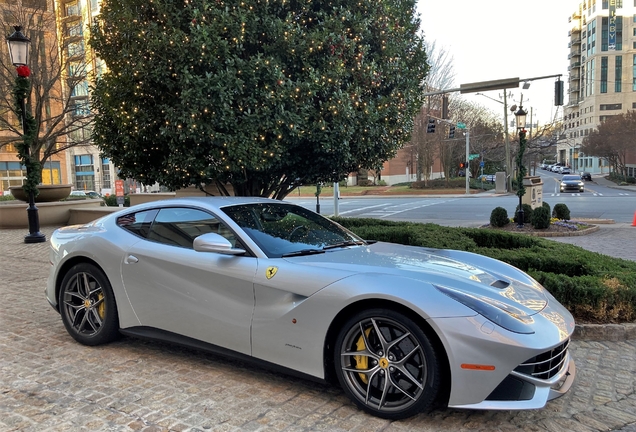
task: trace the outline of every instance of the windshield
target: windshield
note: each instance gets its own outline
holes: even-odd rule
[[[565,175],[567,176],[563,176],[562,181],[580,181],[581,179],[581,177],[577,175]]]
[[[264,203],[232,206],[222,208],[222,211],[241,227],[245,232],[263,251],[268,257],[272,258],[295,254],[316,252],[341,246],[348,246],[365,243],[359,237],[337,224],[321,216],[302,207],[280,202],[282,203]]]

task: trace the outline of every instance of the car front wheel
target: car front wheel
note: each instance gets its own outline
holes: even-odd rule
[[[428,408],[434,400],[439,390],[440,382],[438,359],[434,349],[429,339],[417,324],[407,317],[394,311],[385,309],[372,309],[357,314],[346,323],[338,336],[335,346],[334,358],[338,379],[345,392],[360,408],[376,416],[389,419],[400,419],[412,416]]]
[[[115,300],[109,281],[103,272],[94,265],[86,263],[81,263],[72,267],[65,276],[62,282],[59,297],[59,304],[62,320],[69,334],[77,341],[85,345],[93,346],[113,341],[119,337],[118,316]]]

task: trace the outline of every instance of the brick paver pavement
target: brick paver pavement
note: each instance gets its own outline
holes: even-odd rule
[[[47,303],[43,292],[49,268],[47,244],[25,245],[22,241],[25,230],[1,230],[0,307],[0,431],[345,431],[560,431],[636,430],[636,339],[617,342],[572,341],[571,350],[577,364],[577,379],[570,392],[539,410],[517,412],[437,410],[403,421],[388,421],[372,417],[357,410],[338,388],[303,380],[209,354],[168,345],[127,338],[109,345],[91,348],[79,345],[66,333],[59,316]],[[50,238],[51,228],[42,230]]]

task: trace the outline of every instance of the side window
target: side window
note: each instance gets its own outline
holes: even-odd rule
[[[147,238],[152,223],[158,211],[153,209],[124,215],[118,217],[116,222],[118,226],[132,233],[140,236],[144,238]]]
[[[208,213],[200,210],[187,208],[164,208],[159,211],[152,226],[148,235],[148,239],[157,242],[170,245],[192,248],[194,239],[200,235],[207,233],[217,233],[228,239],[234,247],[236,240],[234,235],[219,219]]]

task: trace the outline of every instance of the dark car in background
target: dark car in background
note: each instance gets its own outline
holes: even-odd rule
[[[580,172],[580,175],[583,180],[590,181],[592,180],[591,173],[587,172]]]

